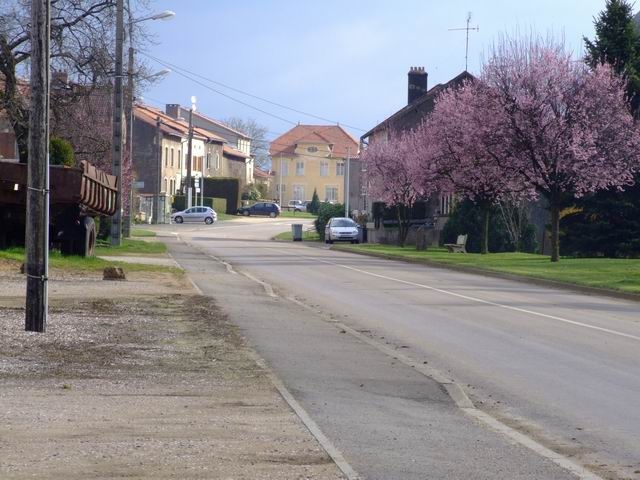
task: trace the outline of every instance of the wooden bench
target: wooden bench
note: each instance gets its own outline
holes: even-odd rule
[[[466,248],[467,234],[463,235],[458,235],[456,243],[450,244],[443,244],[447,249],[449,253],[467,253]]]

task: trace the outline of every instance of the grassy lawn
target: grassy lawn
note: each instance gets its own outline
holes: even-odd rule
[[[441,248],[430,248],[423,252],[411,247],[402,248],[389,245],[365,244],[363,245],[341,245],[337,248],[388,257],[407,259],[413,261],[466,267],[540,279],[550,280],[577,285],[602,288],[636,294],[640,294],[640,259],[575,258],[561,258],[560,262],[552,263],[548,256],[521,253],[475,254],[452,254]]]
[[[319,234],[315,230],[311,231],[306,231],[308,230],[303,229],[302,236],[302,241],[320,241]],[[279,234],[273,238],[277,240],[288,241],[293,241],[293,235],[291,231],[287,231]]]
[[[122,240],[120,247],[114,247],[107,243],[100,242],[95,248],[96,255],[110,256],[108,255],[141,255],[150,254],[154,255],[166,253],[166,247],[164,243],[152,241],[138,240],[131,238],[125,239]]]
[[[63,256],[57,251],[51,251],[49,257],[49,267],[52,269],[58,269],[76,273],[81,272],[90,272],[101,271],[107,266],[115,265],[123,267],[127,271],[162,271],[181,272],[179,268],[172,267],[108,261],[95,257]],[[12,263],[18,266],[25,260],[25,253],[24,248],[16,248],[0,250],[0,263]],[[122,254],[126,252],[126,248],[123,244],[122,249],[116,254]]]
[[[132,228],[131,231],[131,237],[154,237],[157,235],[154,231],[137,228]]]
[[[281,212],[280,217],[287,218],[294,218],[311,219],[315,219],[317,216],[313,214],[306,212],[302,212],[288,211],[283,209]]]

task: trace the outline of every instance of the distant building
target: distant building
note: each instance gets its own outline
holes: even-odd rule
[[[439,95],[447,89],[459,87],[466,81],[475,79],[470,73],[464,71],[444,84],[438,84],[428,89],[428,74],[423,67],[411,67],[408,73],[407,105],[399,110],[360,137],[363,148],[372,143],[387,140],[391,131],[403,131],[412,129],[418,126],[422,121],[434,108],[435,102]],[[439,218],[435,229],[439,231],[446,221],[446,218],[452,210],[454,204],[452,195],[436,195],[429,200],[425,215],[430,218],[434,217]],[[371,211],[370,205],[366,205],[366,210]],[[370,202],[377,199],[369,199]]]
[[[320,200],[339,203],[345,203],[345,180],[348,167],[352,169],[358,155],[358,142],[340,126],[326,125],[297,125],[271,142],[269,152],[274,173],[274,182],[273,196],[285,205],[291,200],[310,200],[315,189]]]
[[[236,176],[243,179],[241,189],[246,185],[254,182],[253,175],[253,171],[254,163],[251,154],[251,137],[244,133],[232,128],[221,122],[206,116],[199,112],[195,111],[192,118],[193,125],[215,134],[224,139],[227,147],[223,153],[223,156],[233,163],[229,163],[231,169],[234,173],[229,172],[225,173],[221,172],[218,176]],[[190,109],[177,104],[167,104],[165,107],[165,113],[175,119],[188,121],[190,113]],[[240,170],[244,171],[240,174],[236,174]],[[242,166],[237,162],[243,162]]]

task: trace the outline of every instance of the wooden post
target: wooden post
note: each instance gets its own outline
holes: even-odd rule
[[[32,0],[31,21],[31,94],[30,105],[28,169],[26,215],[26,266],[25,270],[27,278],[25,331],[45,332],[47,311],[48,251],[48,221],[49,187],[48,182],[49,160],[49,91],[50,75],[49,68],[50,24],[50,0]]]

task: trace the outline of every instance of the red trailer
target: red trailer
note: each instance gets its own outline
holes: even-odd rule
[[[118,188],[118,177],[106,173],[83,161],[78,167],[50,166],[50,214],[49,229],[51,246],[59,248],[62,253],[86,256],[93,255],[96,237],[96,229],[94,217],[98,215],[111,215],[115,213]],[[25,245],[27,171],[27,164],[0,161],[0,248]]]

